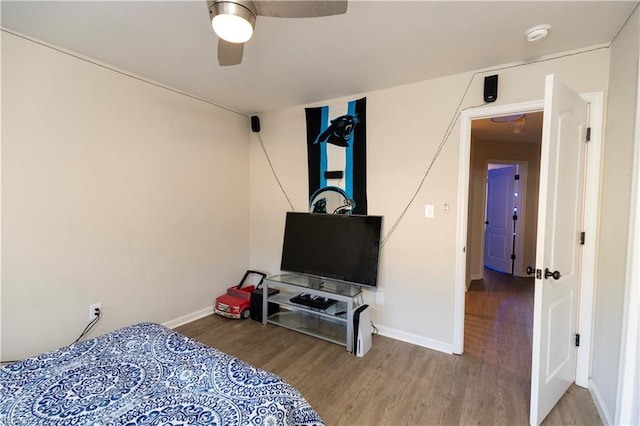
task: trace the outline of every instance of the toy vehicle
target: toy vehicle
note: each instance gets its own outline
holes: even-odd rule
[[[239,284],[228,288],[226,293],[216,298],[214,308],[214,312],[219,315],[229,318],[238,319],[247,319],[250,315],[250,304],[251,294],[256,288],[260,288],[263,281],[266,277],[266,274],[257,271],[247,270]],[[250,274],[256,274],[262,276],[257,286],[251,285],[243,288],[245,281]]]

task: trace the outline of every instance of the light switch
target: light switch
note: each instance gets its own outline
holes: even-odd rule
[[[434,216],[434,205],[430,204],[429,204],[425,206],[425,217],[428,218],[433,218]]]

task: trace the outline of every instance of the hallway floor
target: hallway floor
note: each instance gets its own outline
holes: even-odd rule
[[[530,277],[523,278],[501,273],[485,268],[483,280],[473,280],[466,294],[464,356],[468,356],[476,361],[477,374],[480,376],[491,375],[490,379],[483,377],[484,383],[492,383],[492,387],[486,391],[497,394],[490,397],[499,408],[501,399],[506,398],[505,405],[519,405],[521,412],[529,412],[534,294],[534,279]],[[588,390],[573,385],[551,412],[543,424],[602,424]]]

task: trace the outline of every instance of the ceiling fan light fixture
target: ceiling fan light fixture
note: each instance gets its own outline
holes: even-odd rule
[[[526,115],[522,113],[518,113],[520,114],[516,114],[501,116],[492,117],[491,120],[494,123],[509,123],[524,119]]]
[[[220,2],[214,2],[210,8],[210,14],[212,21],[212,26],[216,34],[222,39],[232,43],[243,43],[247,41],[251,38],[255,24],[256,18],[255,10],[250,2],[242,2],[222,1]]]

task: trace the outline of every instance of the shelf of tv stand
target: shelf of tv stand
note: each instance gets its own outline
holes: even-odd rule
[[[285,328],[329,341],[346,347],[346,321],[340,323],[331,319],[322,318],[307,312],[295,310],[291,311],[287,310],[282,310],[268,317],[268,323],[280,326]]]
[[[363,292],[359,287],[336,281],[315,278],[296,274],[284,274],[268,277],[264,280],[263,303],[263,324],[273,324],[329,341],[346,347],[347,351],[352,352],[353,332],[353,311],[358,306],[356,300]],[[307,293],[338,301],[337,302],[323,310],[291,302],[290,299],[301,293]],[[275,304],[279,306],[279,311],[270,315],[267,308],[268,304]],[[268,288],[277,288],[280,292],[268,297]]]

